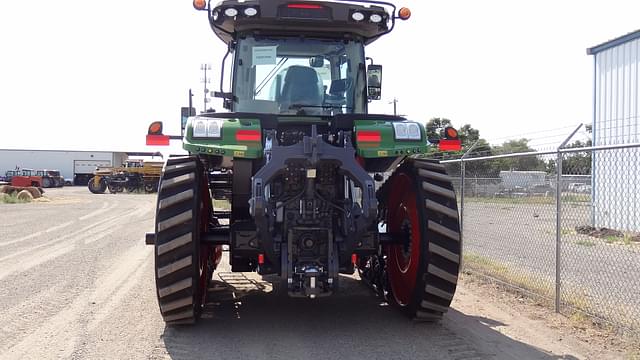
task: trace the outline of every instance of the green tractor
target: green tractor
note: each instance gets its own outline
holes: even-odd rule
[[[223,245],[228,245],[231,271],[280,276],[279,290],[293,297],[320,298],[339,290],[340,274],[353,274],[357,270],[363,281],[413,319],[436,322],[448,310],[456,288],[460,259],[460,226],[454,187],[442,164],[419,158],[437,144],[442,148],[459,149],[460,143],[454,128],[446,128],[441,139],[428,139],[423,124],[397,116],[368,114],[368,103],[381,97],[382,66],[366,63],[365,47],[392,30],[398,19],[408,20],[411,11],[382,1],[226,0],[216,5],[200,0],[194,0],[194,7],[206,13],[213,32],[229,49],[222,62],[222,80],[216,96],[221,98],[227,112],[205,112],[184,121],[183,136],[163,136],[161,122],[150,125],[147,143],[159,145],[179,137],[190,156],[168,158],[160,179],[154,232],[146,234],[146,243],[154,245],[157,294],[162,316],[167,324],[195,323],[206,301],[208,284],[221,258]],[[231,210],[214,209],[214,200],[228,200]],[[224,91],[225,66],[230,67],[230,89]]]

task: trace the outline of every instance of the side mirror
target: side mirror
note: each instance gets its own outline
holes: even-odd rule
[[[381,97],[382,70],[382,65],[378,65],[370,64],[367,69],[367,74],[368,100],[379,100]]]

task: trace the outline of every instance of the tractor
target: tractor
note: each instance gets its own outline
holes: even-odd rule
[[[12,186],[23,187],[43,187],[43,180],[41,176],[37,175],[35,170],[26,168],[22,168],[13,172],[9,177],[9,171],[6,176],[11,178],[10,182]]]
[[[36,175],[42,177],[42,187],[46,188],[57,187],[64,187],[64,177],[61,175],[59,170],[49,170],[45,169],[43,170],[37,170]]]
[[[428,139],[424,124],[399,116],[368,113],[368,103],[381,98],[382,67],[365,56],[365,47],[392,31],[397,21],[410,18],[410,10],[383,1],[225,0],[215,5],[202,0],[193,1],[194,8],[206,14],[211,30],[228,48],[222,61],[220,90],[213,94],[221,99],[225,112],[208,111],[186,118],[181,135],[163,135],[161,121],[150,124],[147,145],[167,145],[171,139],[180,139],[188,155],[167,159],[160,178],[154,231],[146,234],[145,243],[154,246],[156,290],[161,314],[167,325],[195,323],[207,300],[207,289],[222,256],[223,245],[227,247],[232,272],[254,272],[274,278],[279,292],[292,297],[315,299],[337,293],[342,274],[352,275],[357,271],[362,281],[412,319],[437,322],[450,307],[458,278],[461,246],[459,218],[455,190],[443,164],[424,157],[437,146],[445,150],[460,150],[460,141],[454,128],[444,129],[439,139]],[[231,209],[214,208],[214,201],[227,201]]]

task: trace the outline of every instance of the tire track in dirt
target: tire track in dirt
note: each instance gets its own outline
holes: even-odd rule
[[[61,236],[32,247],[18,251],[6,256],[0,258],[0,263],[3,267],[0,271],[0,280],[11,274],[23,272],[58,257],[68,253],[76,249],[77,242],[82,241],[89,242],[98,240],[107,236],[118,230],[122,218],[127,218],[137,210],[131,210],[91,224],[71,233]],[[23,260],[19,255],[29,254],[28,260]]]
[[[82,340],[90,329],[94,329],[110,313],[141,277],[146,262],[151,261],[152,249],[144,249],[144,243],[140,242],[130,248],[114,262],[114,265],[107,269],[95,282],[95,288],[83,292],[70,304],[61,311],[41,324],[37,329],[6,350],[0,358],[46,358],[53,357],[68,358],[78,351],[78,345],[82,346]]]

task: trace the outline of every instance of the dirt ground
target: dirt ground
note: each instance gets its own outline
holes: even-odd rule
[[[558,358],[599,359],[640,359],[640,335],[631,333],[623,334],[610,327],[594,321],[585,315],[578,313],[568,316],[556,313],[549,304],[543,300],[523,294],[471,272],[465,272],[461,277],[461,281],[452,305],[456,309],[468,315],[476,316],[478,321],[509,337],[546,350]],[[471,324],[470,330],[477,328],[477,324]],[[503,349],[506,353],[509,349]],[[517,353],[512,354],[516,357]]]
[[[468,274],[463,274],[451,309],[440,324],[415,323],[379,299],[354,276],[341,276],[339,293],[324,299],[293,299],[281,296],[270,280],[251,273],[229,273],[228,264],[222,263],[214,278],[216,287],[212,288],[202,318],[195,326],[166,327],[160,317],[155,292],[153,247],[144,245],[144,232],[152,229],[155,197],[151,195],[118,194],[92,195],[84,188],[66,188],[48,192],[49,202],[24,204],[0,204],[0,359],[364,359],[612,359],[637,358],[640,350],[613,334],[584,322],[558,315],[530,300],[483,282]]]

